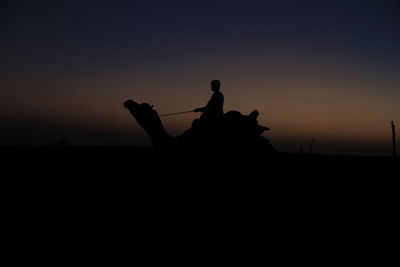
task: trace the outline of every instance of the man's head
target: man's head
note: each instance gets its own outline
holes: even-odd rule
[[[212,91],[219,91],[220,87],[220,81],[218,80],[212,80],[211,83],[211,87]]]

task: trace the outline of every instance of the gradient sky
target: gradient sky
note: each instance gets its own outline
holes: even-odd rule
[[[315,152],[333,154],[391,155],[390,120],[400,123],[400,2],[396,0],[356,1],[310,1],[304,0],[182,1],[22,1],[14,0],[0,4],[0,144],[22,144],[45,145],[51,140],[64,139],[74,145],[150,145],[150,140],[121,104],[125,99],[151,103],[160,114],[188,110],[204,105],[210,97],[209,80],[220,79],[225,97],[225,111],[234,109],[247,114],[256,108],[260,113],[259,122],[271,128],[265,135],[282,152],[297,152],[302,145],[306,146],[315,137]],[[163,119],[164,125],[171,134],[178,135],[200,114],[192,113]]]

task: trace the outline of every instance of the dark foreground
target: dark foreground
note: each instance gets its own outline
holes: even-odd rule
[[[273,158],[248,161],[244,159],[211,163],[204,159],[175,160],[171,155],[157,153],[147,148],[67,148],[2,148],[0,154],[1,190],[6,199],[2,204],[2,242],[8,249],[8,260],[16,265],[53,264],[57,266],[117,265],[142,266],[167,264],[189,266],[337,266],[347,264],[354,266],[381,266],[389,264],[399,266],[398,245],[400,238],[400,197],[399,160],[376,157],[348,157],[309,155],[279,155]]]

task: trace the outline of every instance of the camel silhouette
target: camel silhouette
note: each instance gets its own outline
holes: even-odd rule
[[[168,134],[164,127],[156,110],[154,110],[152,105],[145,103],[139,104],[132,100],[128,100],[124,102],[124,107],[128,109],[131,114],[152,140],[153,148],[162,149],[182,149],[196,153],[202,151],[209,154],[214,152],[221,151],[229,153],[233,151],[244,152],[252,151],[267,155],[273,154],[277,152],[275,148],[270,144],[269,140],[262,136],[263,132],[270,129],[269,128],[259,125],[257,119],[259,113],[255,110],[248,115],[244,115],[237,111],[227,111],[218,122],[209,123],[196,119],[192,122],[192,127],[185,131],[182,135],[174,137]]]

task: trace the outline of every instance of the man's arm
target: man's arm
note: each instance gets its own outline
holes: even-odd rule
[[[204,112],[206,107],[200,107],[202,108],[197,108],[192,111],[196,112]]]

